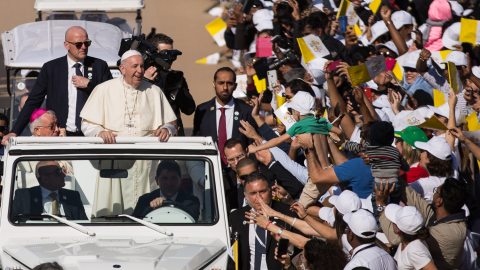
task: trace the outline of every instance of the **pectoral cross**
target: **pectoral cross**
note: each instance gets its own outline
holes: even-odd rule
[[[130,136],[131,132],[131,128],[136,126],[133,124],[132,123],[130,120],[129,123],[124,125],[127,127],[128,127],[128,133]]]

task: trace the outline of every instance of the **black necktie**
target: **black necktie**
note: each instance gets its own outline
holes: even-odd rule
[[[256,233],[258,237],[258,240],[256,236],[255,239],[255,259],[254,266],[255,266],[254,270],[260,270],[261,268],[262,255],[266,253],[266,249],[263,245],[266,245],[265,236],[265,229],[259,226],[256,226]],[[259,238],[261,242],[262,240],[263,246],[261,243],[260,245]]]
[[[88,97],[86,93],[78,88],[77,89],[76,108],[76,113],[75,124],[77,128],[77,131],[81,131],[81,120],[80,113]],[[83,76],[82,72],[81,72],[80,68],[82,65],[81,63],[77,63],[73,66],[75,66],[75,71],[77,76]]]

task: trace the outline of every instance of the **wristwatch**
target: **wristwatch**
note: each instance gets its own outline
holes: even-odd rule
[[[385,206],[378,205],[377,208],[377,212],[380,213],[384,211],[385,210]]]

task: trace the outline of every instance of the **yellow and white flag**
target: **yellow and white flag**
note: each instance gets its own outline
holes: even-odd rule
[[[361,65],[353,66],[347,68],[353,87],[367,82],[373,79],[377,76],[382,72],[386,71],[386,66],[384,57],[380,55],[373,58]]]
[[[255,75],[253,76],[254,84],[258,93],[262,93],[260,92],[267,90],[267,83],[266,78],[264,78],[260,80],[257,75]]]
[[[380,0],[374,0],[370,2],[366,1],[369,5],[368,5],[371,10],[372,10],[373,14],[376,14],[380,6],[382,1]]]
[[[220,54],[219,53],[215,53],[206,57],[196,61],[197,64],[216,64],[218,63],[220,58]]]
[[[480,21],[476,20],[461,18],[461,27],[460,31],[459,40],[461,42],[476,44],[480,44]]]
[[[355,13],[354,8],[350,0],[342,0],[338,11],[337,14],[336,19],[338,20],[340,16],[347,16],[348,18],[348,25],[356,25],[359,20],[359,18],[357,14]]]
[[[313,34],[311,34],[307,36],[302,38],[297,38],[297,41],[302,55],[304,59],[305,63],[307,63],[314,59],[323,57],[329,55],[330,53],[323,43],[319,37]]]
[[[453,50],[441,50],[443,51],[439,51],[433,52],[431,54],[431,59],[435,61],[442,69],[445,69],[445,60],[447,56]]]
[[[236,270],[240,269],[238,267],[239,260],[238,255],[239,254],[238,247],[238,241],[237,239],[229,249],[228,247],[227,253],[230,257],[235,263],[235,268]]]
[[[448,94],[435,89],[433,89],[433,92],[434,106],[438,108],[439,107],[444,104],[445,104],[448,99]]]
[[[477,117],[476,112],[473,112],[473,113],[466,117],[467,124],[469,131],[473,131],[480,130],[480,125]],[[466,133],[465,136],[467,136],[468,137]]]
[[[459,76],[459,74],[454,63],[450,62],[447,62],[448,72],[449,76],[450,86],[456,94],[460,91],[464,90],[463,89],[463,85]]]
[[[224,33],[226,30],[227,25],[226,24],[221,18],[218,18],[206,25],[205,27],[210,34],[213,38],[219,47],[225,46],[226,44],[224,37]]]

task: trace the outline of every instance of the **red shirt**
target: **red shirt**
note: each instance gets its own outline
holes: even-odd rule
[[[427,170],[423,169],[419,164],[420,163],[416,163],[411,166],[410,171],[401,175],[402,179],[406,181],[407,183],[411,183],[416,181],[421,178],[429,177],[430,176]]]

